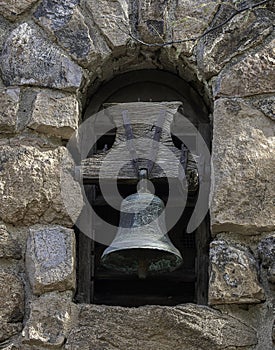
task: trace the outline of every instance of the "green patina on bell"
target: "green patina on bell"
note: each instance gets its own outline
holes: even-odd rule
[[[181,265],[182,261],[182,257],[180,252],[172,243],[167,234],[164,215],[164,203],[160,198],[150,193],[143,189],[138,193],[133,194],[125,198],[122,202],[119,228],[116,237],[108,248],[103,253],[101,260],[102,265],[106,268],[117,271],[130,274],[137,273],[140,278],[144,278],[149,274],[163,273],[172,271]]]

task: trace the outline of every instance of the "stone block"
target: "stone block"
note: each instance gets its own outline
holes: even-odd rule
[[[3,80],[6,85],[27,85],[42,86],[67,90],[76,90],[81,86],[83,75],[82,69],[62,52],[62,51],[48,40],[39,30],[27,23],[23,23],[11,32],[4,45],[0,60]]]
[[[37,2],[39,0],[22,0],[18,1],[10,0],[0,0],[0,14],[2,15],[10,20],[16,20],[17,16],[24,12]]]
[[[267,277],[269,282],[275,284],[275,234],[266,237],[261,240],[258,246],[258,251],[262,264],[262,266],[268,270],[267,273]]]
[[[78,0],[67,2],[55,0],[48,1],[43,0],[33,15],[40,25],[55,36],[60,46],[65,50],[76,60],[82,65],[87,66],[105,58],[110,55],[111,51],[105,41],[104,38],[99,35],[95,26],[88,26],[85,21],[89,21],[89,17],[85,16],[82,14],[78,5],[80,1]]]
[[[75,305],[70,301],[70,296],[66,294],[48,293],[33,301],[31,304],[30,316],[22,333],[23,337],[22,339],[23,347],[24,348],[37,349],[41,347],[59,348],[64,344],[68,330],[74,316],[75,310]]]
[[[23,285],[19,277],[15,274],[9,272],[1,271],[0,274],[0,332],[0,342],[4,341],[13,335],[21,331],[24,308],[24,292]]]
[[[113,350],[117,349],[124,350],[134,350],[138,349],[151,350],[166,350],[170,349],[179,350],[186,349],[190,350],[207,349],[215,350],[228,349],[239,349],[257,344],[257,339],[255,330],[251,328],[236,318],[231,317],[227,315],[222,315],[219,311],[203,306],[189,304],[181,305],[174,307],[146,306],[137,308],[129,308],[93,305],[78,305],[80,310],[77,322],[75,322],[68,336],[65,346],[65,350],[104,349]]]
[[[112,50],[115,50],[115,52],[122,47],[125,47],[130,38],[128,34],[124,32],[121,28],[129,27],[128,6],[127,1],[123,0],[115,0],[111,1],[105,0],[83,0],[82,2],[84,7],[88,10],[87,20],[87,24],[91,27],[97,26],[99,28],[100,32]]]
[[[231,244],[223,240],[214,240],[210,246],[210,268],[209,291],[209,305],[222,304],[239,304],[258,303],[265,299],[264,292],[258,280],[257,267],[256,260],[246,247],[236,244]]]
[[[264,114],[268,117],[275,121],[275,96],[265,96],[267,97],[254,98],[252,104],[254,107],[258,109]]]
[[[275,125],[273,121],[241,99],[219,99],[215,102],[214,111],[213,140],[212,159],[213,163],[212,172],[212,200],[210,206],[212,230],[213,234],[226,231],[244,234],[255,234],[265,231],[273,231],[275,227],[275,209],[273,201],[275,189],[274,175],[275,163],[275,143],[274,139]]]
[[[71,137],[77,128],[79,119],[79,109],[78,102],[75,96],[61,93],[53,92],[43,91],[38,93],[34,101],[30,119],[27,126],[35,131],[67,139]]]
[[[16,240],[12,238],[5,225],[1,224],[0,225],[0,258],[9,259],[20,259],[21,257],[21,249],[19,245]]]
[[[0,89],[0,103],[1,107],[0,114],[0,124],[1,132],[5,133],[8,132],[13,133],[11,132],[16,132],[17,118],[17,114],[19,106],[20,96],[20,89],[16,87],[10,87],[8,88]]]
[[[1,203],[0,210],[0,219],[5,222],[16,225],[29,225],[37,223],[49,223],[72,227],[74,221],[77,217],[82,207],[81,190],[79,184],[74,180],[72,175],[74,164],[70,162],[67,151],[65,147],[59,147],[54,150],[44,150],[31,146],[24,145],[12,147],[8,145],[4,145],[0,147],[0,162],[1,166],[0,179],[0,199]],[[66,208],[68,196],[72,196],[74,204],[78,203],[79,207],[74,212],[71,210],[69,215]],[[66,185],[69,185],[70,192],[67,191]],[[66,176],[62,177],[63,172]]]
[[[150,2],[143,0],[141,0],[137,9],[137,16],[138,20],[137,31],[138,32],[137,37],[144,41],[148,43],[162,43],[165,41],[168,29],[168,21],[169,23],[168,14],[168,10],[169,2],[158,2],[156,1]]]
[[[217,11],[219,5],[216,1],[206,0],[198,0],[200,1],[192,0],[187,1],[183,0],[176,1],[176,6],[174,12],[175,19],[172,23],[172,36],[174,41],[189,39],[200,36],[209,26],[214,16]],[[191,55],[194,47],[196,43],[195,41],[189,41],[184,43],[178,44],[176,45],[177,49],[186,55]],[[169,27],[171,25],[169,20],[168,25]]]
[[[231,64],[222,71],[217,78],[213,88],[214,96],[228,96],[241,97],[267,93],[275,93],[275,71],[274,67],[275,53],[274,47],[275,43],[275,38],[273,40],[259,48],[248,53],[246,55],[236,62]]]
[[[259,44],[272,32],[275,19],[275,15],[264,9],[260,9],[249,13],[248,12],[244,12],[232,18],[232,20],[228,23],[222,26],[217,30],[210,33],[201,39],[198,45],[197,53],[198,57],[198,65],[203,75],[208,78],[219,73],[222,68],[227,63],[234,57]],[[230,16],[230,12],[224,11],[225,13],[219,13],[212,26],[216,26]],[[236,82],[231,82],[231,84],[236,84]]]
[[[26,257],[26,268],[31,286],[34,294],[42,294],[48,291],[63,291],[73,289],[75,288],[75,239],[73,230],[59,226],[40,226],[36,227],[30,228],[30,233],[27,244]]]

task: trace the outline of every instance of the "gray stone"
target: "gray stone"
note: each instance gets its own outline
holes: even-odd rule
[[[242,54],[246,50],[262,42],[267,35],[270,34],[273,29],[273,24],[275,20],[275,16],[268,11],[261,9],[249,13],[245,12],[236,16],[227,24],[222,26],[218,30],[211,33],[201,39],[198,45],[198,65],[203,75],[208,78],[219,73],[224,65],[237,55]],[[212,26],[217,25],[216,21]],[[226,17],[230,17],[228,13]]]
[[[36,28],[31,26],[27,23],[23,23],[13,30],[4,45],[1,57],[1,65],[3,80],[6,85],[28,85],[43,86],[68,90],[76,90],[81,86],[83,73],[80,67],[63,54],[62,51],[45,38]]]
[[[261,240],[258,246],[258,251],[262,264],[263,267],[268,269],[267,277],[268,277],[269,282],[274,283],[275,283],[275,234],[273,234]]]
[[[10,87],[5,89],[0,89],[0,102],[1,106],[0,115],[0,124],[1,132],[16,132],[17,118],[17,114],[19,106],[20,96],[20,89],[15,87],[14,88]]]
[[[274,53],[275,38],[272,41],[262,47],[247,54],[235,63],[231,64],[220,73],[213,88],[214,96],[231,96],[240,97],[268,93],[275,93],[275,72],[274,68],[275,52]]]
[[[252,103],[252,105],[258,109],[263,113],[270,118],[275,121],[275,97],[273,96],[266,96],[268,97],[255,98]]]
[[[241,99],[219,99],[215,102],[214,111],[213,147],[212,154],[213,165],[212,170],[212,200],[210,205],[212,233],[228,231],[243,234],[255,234],[265,231],[273,231],[275,227],[275,213],[274,200],[275,184],[274,179],[275,159],[274,155],[275,147],[275,125],[273,121]]]
[[[0,258],[9,259],[20,259],[21,257],[21,249],[19,245],[16,240],[12,238],[5,225],[1,224],[0,227]]]
[[[0,13],[5,17],[11,20],[16,20],[17,16],[24,12],[39,0],[22,0],[18,1],[10,0],[0,0]]]
[[[30,228],[30,233],[27,244],[26,259],[26,268],[28,273],[28,277],[34,294],[40,295],[48,291],[63,291],[75,288],[75,242],[73,230],[58,226],[41,226]]]
[[[174,12],[175,19],[172,24],[173,41],[181,40],[190,39],[194,37],[198,37],[207,29],[213,18],[218,8],[219,4],[218,2],[210,0],[198,0],[200,1],[192,0],[187,1],[181,0],[177,2]],[[186,55],[191,55],[193,49],[195,45],[195,41],[190,41],[183,43],[176,45],[177,50],[180,51]]]
[[[139,3],[137,16],[138,20],[138,24],[137,29],[138,33],[137,37],[144,41],[148,43],[162,43],[165,41],[167,33],[169,20],[168,17],[168,11],[169,1],[161,2],[154,1],[153,2],[142,0]]]
[[[22,327],[22,323],[24,307],[24,292],[23,285],[19,277],[14,274],[7,272],[0,271],[0,276],[0,336],[0,341],[7,339],[20,331]]]
[[[77,6],[79,2],[78,0],[72,1],[62,1],[62,2],[55,0],[48,1],[44,0],[37,9],[34,15],[40,25],[55,35],[59,44],[81,64],[85,65],[85,66],[100,59],[106,54],[110,54],[110,51],[105,43],[105,50],[100,50],[104,47],[104,39],[101,45],[97,45],[98,40],[94,40],[95,29],[90,28],[86,25],[84,17]]]
[[[105,0],[83,0],[81,2],[82,6],[88,10],[87,23],[89,26],[89,17],[91,22],[90,25],[91,27],[95,25],[97,26],[108,44],[113,50],[117,49],[124,48],[129,40],[130,39],[128,34],[124,32],[127,27],[129,28],[128,8],[128,4],[126,0],[115,0],[111,1]]]
[[[240,245],[227,243],[225,240],[216,240],[211,243],[210,248],[210,268],[209,291],[209,305],[222,304],[241,304],[258,303],[265,299],[264,292],[258,281],[257,267],[255,259],[248,249]]]
[[[74,202],[77,202],[77,195],[74,190],[80,195],[81,191],[79,185],[74,181],[71,173],[73,165],[71,162],[67,162],[68,153],[64,147],[59,147],[54,150],[41,150],[35,147],[22,145],[13,147],[6,145],[1,146],[0,159],[1,168],[0,177],[0,219],[7,223],[29,225],[37,223],[54,223],[71,227],[74,221],[77,217],[82,206],[81,201],[73,219],[72,215],[72,211],[68,214],[66,207],[67,196],[73,196]],[[69,193],[66,186],[71,185]],[[63,172],[66,176],[60,177]]]
[[[253,329],[241,322],[236,318],[221,314],[220,312],[204,306],[187,304],[174,307],[148,306],[136,308],[129,308],[89,305],[79,305],[80,310],[78,320],[74,325],[68,336],[65,346],[65,350],[75,350],[104,349],[113,350],[117,349],[124,350],[134,350],[138,349],[149,350],[179,350],[186,349],[190,350],[207,349],[215,350],[232,348],[237,349],[247,346],[251,346],[257,343],[256,333]]]
[[[39,132],[64,138],[65,139],[69,139],[78,127],[79,109],[78,102],[75,96],[56,92],[51,92],[44,90],[46,91],[39,92],[36,97],[33,104],[33,108],[30,119],[27,126]]]
[[[22,333],[23,337],[22,341],[24,345],[24,349],[31,345],[30,349],[37,349],[41,346],[48,346],[51,348],[59,348],[64,344],[68,330],[75,312],[75,306],[70,299],[70,295],[54,293],[48,293],[33,301],[31,304],[30,316]]]

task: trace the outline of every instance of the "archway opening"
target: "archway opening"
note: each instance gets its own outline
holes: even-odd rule
[[[168,234],[172,242],[180,251],[184,258],[184,264],[178,269],[173,272],[155,276],[150,276],[145,280],[139,280],[136,275],[124,275],[107,271],[100,265],[100,258],[106,246],[97,242],[96,235],[96,223],[94,229],[96,238],[92,240],[79,232],[77,232],[78,244],[77,251],[78,259],[77,274],[78,278],[76,300],[80,302],[128,306],[138,306],[148,304],[171,305],[188,302],[207,304],[209,226],[208,215],[194,232],[186,233],[186,227],[196,205],[200,186],[198,177],[197,186],[188,190],[188,197],[186,206],[180,218],[171,229]],[[146,102],[151,103],[180,101],[179,113],[171,125],[171,135],[175,148],[182,149],[183,145],[181,133],[184,133],[184,139],[190,138],[190,152],[196,152],[198,133],[202,136],[209,149],[211,148],[211,134],[209,114],[209,110],[202,98],[190,85],[176,75],[165,71],[155,70],[141,70],[121,74],[103,85],[90,97],[83,119],[92,118],[97,113],[111,104]],[[119,211],[112,208],[106,201],[100,190],[100,186],[96,178],[83,179],[87,198],[97,214],[103,219],[118,227],[120,215]],[[112,148],[116,138],[117,130],[110,125],[109,132],[101,136],[89,154],[90,158],[99,153]],[[156,193],[166,204],[169,194],[169,187],[168,182],[162,179],[152,179]],[[136,191],[136,180],[124,181],[117,180],[117,185],[123,198]],[[189,120],[197,131],[191,133],[181,123],[180,114]],[[114,229],[113,239],[118,229]],[[194,175],[197,169],[193,168]]]

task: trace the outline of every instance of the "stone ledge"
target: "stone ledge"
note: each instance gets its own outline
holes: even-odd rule
[[[127,308],[106,306],[86,305],[78,305],[79,313],[78,319],[69,333],[65,346],[65,350],[101,349],[116,350],[114,349],[127,350],[134,350],[138,349],[149,350],[180,350],[185,349],[192,350],[205,349],[218,350],[231,348],[238,349],[247,346],[251,346],[257,343],[256,331],[235,318],[225,315],[208,307],[189,304],[173,307],[147,306],[136,308]]]

